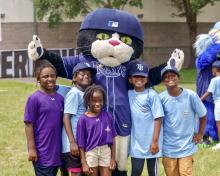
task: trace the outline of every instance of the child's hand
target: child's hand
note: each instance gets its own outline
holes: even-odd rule
[[[114,159],[111,159],[110,164],[110,168],[109,166],[110,170],[115,170],[116,164],[116,163]]]
[[[85,164],[82,164],[82,170],[85,175],[89,175],[93,173],[93,170],[90,168],[89,167],[87,163],[83,163]]]
[[[71,154],[75,156],[79,156],[79,150],[78,145],[74,142],[70,142],[70,150]]]
[[[37,159],[37,154],[36,149],[29,149],[28,156],[28,160],[31,161],[37,161],[38,157]]]
[[[153,155],[157,153],[159,150],[158,142],[152,142],[150,149],[150,150]]]
[[[203,135],[198,133],[199,134],[194,134],[193,138],[193,142],[197,144],[197,143],[201,142],[201,141],[203,137]]]

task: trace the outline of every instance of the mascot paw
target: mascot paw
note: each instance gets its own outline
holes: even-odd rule
[[[168,61],[167,64],[168,65],[172,67],[176,67],[178,70],[179,71],[182,67],[184,60],[184,53],[183,51],[179,49],[175,49],[171,55],[171,56]]]
[[[29,43],[28,48],[28,55],[30,59],[35,60],[39,59],[43,54],[44,50],[43,52],[43,49],[40,39],[37,35],[33,35],[33,40]]]

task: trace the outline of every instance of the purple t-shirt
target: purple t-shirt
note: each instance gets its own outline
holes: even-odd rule
[[[79,147],[84,148],[85,151],[89,151],[96,147],[97,146],[102,146],[107,144],[110,145],[113,143],[113,138],[117,135],[113,123],[112,115],[109,113],[105,111],[101,111],[99,115],[96,117],[89,117],[84,114],[82,115],[81,116],[78,122],[77,127],[77,142]]]
[[[44,166],[57,166],[61,165],[61,148],[62,140],[61,142],[62,123],[64,100],[62,96],[57,93],[50,95],[42,92],[38,90],[29,97],[26,104],[24,116],[24,123],[33,123],[34,133],[34,137],[37,153],[38,159],[37,164]]]

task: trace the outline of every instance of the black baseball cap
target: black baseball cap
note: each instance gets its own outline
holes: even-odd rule
[[[176,67],[168,66],[164,67],[161,71],[161,78],[163,81],[163,78],[165,74],[165,73],[169,72],[173,72],[174,73],[179,77],[179,75],[180,77],[179,72]]]
[[[148,77],[149,68],[148,68],[147,64],[141,61],[139,61],[135,60],[137,61],[133,61],[130,63],[129,72],[129,76],[141,76]]]
[[[72,75],[73,73],[73,75],[80,70],[87,69],[89,69],[91,71],[92,75],[95,75],[97,71],[95,70],[97,69],[93,68],[89,62],[82,62],[78,63],[73,69]]]

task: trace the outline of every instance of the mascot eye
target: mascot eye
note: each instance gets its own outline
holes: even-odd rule
[[[128,45],[131,45],[132,43],[132,39],[130,37],[124,36],[119,39],[124,43]]]
[[[102,40],[106,40],[110,38],[110,36],[108,34],[104,33],[100,33],[98,34],[97,34],[96,38]]]

